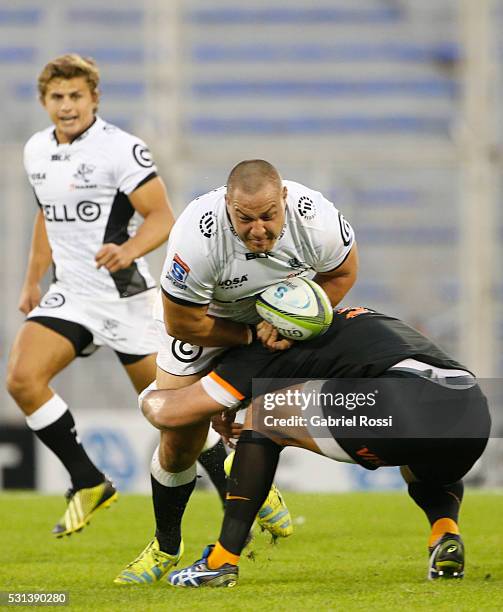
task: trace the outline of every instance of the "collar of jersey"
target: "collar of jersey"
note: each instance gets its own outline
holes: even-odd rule
[[[82,132],[69,143],[60,143],[57,139],[55,127],[52,131],[52,137],[58,146],[62,146],[66,145],[70,146],[74,144],[81,141],[88,136],[93,132],[98,129],[99,125],[104,123],[102,119],[97,115],[96,115],[91,125]]]

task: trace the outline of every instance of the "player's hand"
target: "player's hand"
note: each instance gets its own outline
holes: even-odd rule
[[[21,292],[18,304],[18,308],[22,313],[26,315],[38,305],[40,301],[42,293],[39,283],[34,285],[24,285]]]
[[[225,443],[232,448],[235,448],[235,443],[231,440],[239,438],[243,425],[240,423],[234,423],[235,415],[235,411],[223,412],[218,415],[213,416],[211,420],[213,429],[218,433],[219,433]]]
[[[121,245],[119,245],[112,243],[105,243],[95,256],[96,265],[97,269],[104,267],[110,272],[113,273],[130,266],[135,258],[128,252],[127,242]]]
[[[261,321],[257,326],[257,337],[267,349],[271,351],[286,350],[293,346],[294,341],[280,336],[277,329],[269,323],[265,321]]]

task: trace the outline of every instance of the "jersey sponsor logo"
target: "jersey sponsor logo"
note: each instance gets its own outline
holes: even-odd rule
[[[339,211],[339,222],[341,234],[342,239],[345,246],[349,245],[351,241],[352,230],[351,226],[348,221],[347,221]]]
[[[60,161],[70,161],[71,157],[70,153],[57,153],[51,155],[51,162]]]
[[[245,253],[245,257],[247,261],[250,260],[265,258],[267,258],[272,254],[269,252],[258,253],[248,252],[250,253]]]
[[[248,274],[241,275],[242,276],[224,280],[220,282],[218,286],[223,289],[233,289],[241,287],[244,283],[248,281]]]
[[[177,287],[181,289],[186,289],[187,287],[185,282],[190,272],[190,268],[181,258],[178,254],[175,254],[172,263],[170,270],[165,276]]]
[[[316,207],[312,199],[306,196],[301,196],[297,204],[297,208],[299,213],[301,217],[307,220],[313,219],[316,215]]]
[[[42,182],[46,180],[46,173],[31,173],[30,176],[31,182],[32,180],[33,185],[38,185],[42,183]]]
[[[154,164],[150,150],[144,145],[138,143],[133,146],[132,154],[134,158],[139,165],[145,168],[151,168]]]
[[[49,309],[61,307],[66,301],[64,296],[60,293],[51,293],[45,295],[40,302],[38,307]]]
[[[213,211],[206,211],[202,216],[199,222],[199,228],[201,233],[204,237],[209,238],[216,235],[218,229],[217,222],[217,217]]]
[[[83,201],[78,203],[75,210],[77,216],[74,215],[65,204],[61,205],[43,204],[42,208],[45,220],[51,223],[53,222],[58,223],[65,222],[72,223],[78,220],[86,222],[94,222],[101,216],[101,207],[98,203],[87,201]]]
[[[81,180],[86,183],[90,183],[89,175],[93,173],[95,169],[95,166],[83,163],[81,163],[77,168],[76,172],[73,175],[74,179]]]
[[[203,348],[198,346],[192,345],[191,344],[174,339],[171,346],[171,350],[174,357],[179,361],[185,363],[189,363],[197,361],[203,353]]]
[[[78,203],[76,208],[77,214],[80,219],[85,222],[94,222],[99,218],[101,213],[101,209],[100,204],[94,202],[88,201],[83,201]]]

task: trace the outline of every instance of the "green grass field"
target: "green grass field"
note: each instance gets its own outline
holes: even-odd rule
[[[432,583],[425,580],[427,558],[426,541],[428,530],[426,520],[404,493],[358,493],[334,495],[286,494],[287,501],[296,522],[294,536],[273,547],[264,533],[254,539],[255,560],[243,558],[239,585],[233,589],[176,589],[163,582],[153,586],[116,586],[111,582],[122,567],[134,558],[151,538],[153,523],[149,497],[125,494],[110,510],[100,511],[83,532],[61,540],[51,539],[50,529],[63,510],[63,498],[24,493],[0,495],[0,591],[64,590],[69,592],[71,610],[127,610],[131,612],[157,610],[357,610],[503,610],[503,495],[467,491],[462,515],[462,525],[467,551],[466,577],[464,581]],[[214,540],[219,530],[221,513],[216,494],[198,491],[192,499],[184,521],[185,566],[199,557],[204,545]]]

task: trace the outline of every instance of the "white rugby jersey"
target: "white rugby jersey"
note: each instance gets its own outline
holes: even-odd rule
[[[269,286],[293,276],[308,276],[316,272],[331,272],[345,261],[354,243],[354,231],[342,215],[322,194],[296,182],[286,180],[282,182],[287,188],[285,224],[273,250],[266,253],[252,253],[237,235],[227,214],[225,200],[226,186],[221,187],[192,201],[177,220],[170,235],[161,281],[162,289],[172,301],[182,304],[203,305],[209,304],[208,314],[241,322],[254,323],[260,320],[255,310],[255,296]]]
[[[97,117],[94,123],[72,143],[58,144],[53,126],[34,134],[25,145],[24,156],[25,168],[43,214],[52,253],[56,282],[74,293],[100,298],[128,297],[155,286],[155,282],[149,273],[146,262],[141,258],[134,261],[131,266],[112,274],[105,268],[96,269],[95,256],[105,242],[124,243],[135,228],[129,224],[135,210],[126,196],[156,175],[156,167],[144,142]]]

